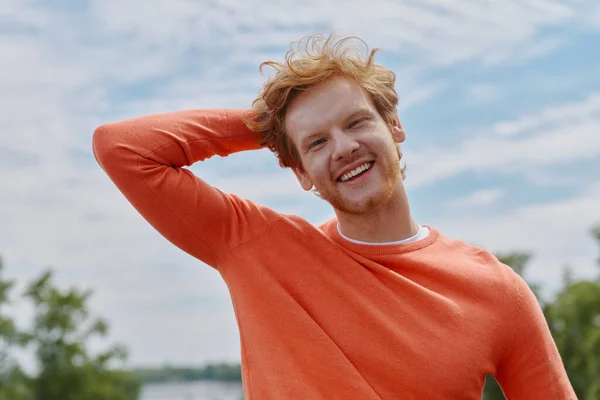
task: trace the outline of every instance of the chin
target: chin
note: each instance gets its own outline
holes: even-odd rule
[[[358,190],[354,189],[342,190],[337,186],[327,184],[317,188],[321,198],[331,204],[334,209],[349,214],[360,215],[369,213],[387,203],[394,194],[397,181],[389,178],[384,180],[381,183],[374,181]]]
[[[336,210],[349,214],[357,215],[368,214],[382,205],[385,204],[389,197],[384,195],[384,193],[378,193],[362,198],[354,199],[342,196],[326,199],[332,206]]]

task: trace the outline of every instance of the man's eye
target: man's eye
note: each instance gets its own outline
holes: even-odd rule
[[[364,119],[366,118],[361,118],[363,119],[356,120],[352,122],[349,126],[349,128],[352,128],[357,125],[366,120]]]
[[[311,148],[317,146],[325,141],[325,139],[320,139],[318,140],[317,140],[310,145]]]

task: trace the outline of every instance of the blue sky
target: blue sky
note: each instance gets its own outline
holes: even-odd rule
[[[396,71],[400,98],[400,116],[408,136],[403,148],[408,169],[407,189],[417,222],[434,226],[449,236],[499,252],[517,250],[534,252],[525,278],[543,285],[546,297],[559,288],[563,266],[570,265],[577,278],[597,276],[597,249],[588,232],[600,219],[600,6],[593,0],[475,2],[471,1],[371,1],[368,8],[363,1],[281,1],[275,6],[252,0],[198,1],[173,0],[169,2],[132,0],[42,1],[0,0],[0,103],[0,178],[0,248],[9,276],[23,282],[49,266],[55,267],[59,284],[94,288],[93,308],[113,324],[109,339],[126,343],[131,351],[131,364],[239,361],[239,339],[229,295],[217,272],[170,245],[137,214],[98,167],[91,153],[91,133],[102,123],[140,115],[191,108],[248,107],[264,81],[257,66],[266,59],[281,60],[290,43],[312,33],[338,30],[363,37],[370,46],[381,48],[377,61]],[[334,215],[327,204],[301,189],[290,171],[279,169],[275,157],[265,150],[212,159],[191,169],[213,185],[285,212],[298,214],[317,224]],[[31,310],[16,307],[13,312],[24,324]]]

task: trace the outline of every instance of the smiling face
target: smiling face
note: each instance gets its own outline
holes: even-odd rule
[[[330,203],[338,211],[350,214],[365,214],[389,201],[402,183],[398,149],[395,145],[404,141],[405,134],[399,122],[393,126],[387,125],[377,111],[368,92],[353,80],[340,77],[336,77],[323,84],[299,93],[289,104],[285,122],[288,136],[297,149],[301,159],[303,168],[293,168],[295,173],[304,190],[316,189],[322,198]]]

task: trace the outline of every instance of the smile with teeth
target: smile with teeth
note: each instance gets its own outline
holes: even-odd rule
[[[352,178],[371,168],[373,164],[373,162],[368,162],[364,164],[345,174],[338,178],[339,181],[343,182],[347,181]]]

